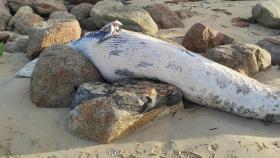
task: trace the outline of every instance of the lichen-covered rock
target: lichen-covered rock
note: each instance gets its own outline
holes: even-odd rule
[[[180,27],[184,27],[184,25],[182,21],[178,15],[167,6],[163,4],[156,3],[156,4],[151,5],[146,7],[145,9],[147,10],[153,19],[156,23],[158,27],[158,28],[162,29],[166,29]]]
[[[232,38],[215,30],[211,29],[208,27],[200,23],[196,23],[191,27],[184,37],[182,44],[186,49],[197,53],[203,53],[207,50],[217,46],[227,44],[232,43],[235,41]]]
[[[47,48],[40,56],[33,72],[31,83],[31,99],[33,103],[40,107],[49,107],[56,108],[65,107],[69,107],[73,96],[75,92],[75,87],[79,87],[80,84],[94,80],[97,81],[102,81],[102,78],[95,66],[82,55],[78,53],[70,47],[63,45],[54,45],[54,46]]]
[[[27,56],[32,59],[38,57],[41,52],[46,48],[55,44],[62,44],[67,43],[80,38],[81,34],[81,29],[79,24],[77,20],[71,19],[52,19],[45,22],[43,22],[37,25],[37,27],[34,27],[32,32],[30,35],[30,39],[27,50]]]
[[[25,35],[26,35],[30,34],[32,29],[31,28],[36,24],[39,22],[43,21],[44,19],[40,16],[36,14],[26,14],[23,16],[19,17],[16,21],[14,25],[15,25],[15,30],[19,33]]]
[[[98,28],[102,27],[106,24],[114,20],[118,20],[122,22],[123,24],[123,28],[134,31],[140,32],[144,32],[152,34],[155,34],[158,30],[158,28],[156,24],[148,12],[142,8],[130,6],[124,6],[120,1],[110,0],[104,0],[95,4],[92,9],[90,14],[93,19],[93,21]]]
[[[206,53],[202,55],[223,65],[233,69],[241,73],[247,74],[247,75],[251,76],[262,70],[264,70],[268,68],[271,64],[271,57],[269,53],[265,50],[261,48],[258,46],[251,44],[230,44],[226,45],[221,45],[206,51]]]
[[[67,9],[65,5],[61,2],[57,1],[36,1],[32,3],[32,6],[37,13],[42,16],[49,16],[52,12],[59,11],[67,11]]]
[[[14,24],[22,17],[26,16],[28,14],[35,14],[35,13],[31,7],[27,6],[22,6],[24,7],[19,8],[17,12],[16,13],[9,22],[8,26],[10,27],[14,27]],[[28,18],[28,17],[29,16],[25,17]]]
[[[111,141],[127,134],[146,124],[155,118],[158,118],[162,116],[176,112],[183,109],[182,98],[182,93],[175,87],[167,84],[142,80],[124,80],[111,85],[105,83],[95,82],[91,82],[83,84],[79,87],[74,100],[74,103],[79,105],[75,109],[70,112],[69,117],[68,130],[74,135],[83,138],[103,143],[109,143]]]
[[[262,40],[261,40],[258,42],[256,44],[265,49],[271,54],[272,62],[273,65],[280,65],[280,36],[273,36],[266,38]]]
[[[273,28],[280,28],[280,0],[269,0],[257,4],[253,7],[252,12],[253,17],[257,20],[257,22],[262,24],[268,27]]]
[[[49,19],[76,19],[76,17],[74,15],[64,11],[58,11],[51,13],[49,17]]]

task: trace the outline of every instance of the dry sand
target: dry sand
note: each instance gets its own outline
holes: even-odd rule
[[[280,151],[280,125],[267,125],[259,121],[242,118],[223,112],[188,104],[191,107],[178,113],[173,117],[170,116],[154,122],[127,136],[110,144],[104,145],[80,139],[70,135],[66,129],[67,115],[70,109],[50,109],[38,108],[29,100],[29,93],[30,79],[19,78],[15,77],[15,72],[23,66],[28,61],[24,54],[11,54],[5,53],[0,62],[0,156],[20,157],[65,158],[84,158],[129,157],[170,157],[174,158],[179,157],[186,157],[187,153],[195,158],[201,157],[206,158],[239,158],[243,157],[250,158],[279,157]],[[257,25],[252,25],[248,28],[233,27],[230,20],[235,17],[242,17],[246,18],[250,16],[251,7],[258,2],[254,1],[229,1],[207,0],[206,2],[202,2],[179,4],[169,4],[170,7],[175,10],[192,7],[192,11],[195,11],[194,16],[184,20],[186,27],[182,29],[172,29],[160,31],[165,37],[174,38],[183,36],[190,26],[197,22],[202,22],[218,30],[231,36],[240,42],[253,43],[269,35],[276,35],[279,31],[267,29]],[[280,71],[276,66],[266,72],[262,72],[255,77],[262,82],[280,87]],[[147,0],[133,0],[138,5],[145,5],[152,2]],[[213,11],[214,8],[225,9],[233,15],[230,15],[220,12]],[[153,2],[162,2],[162,0],[154,0]]]

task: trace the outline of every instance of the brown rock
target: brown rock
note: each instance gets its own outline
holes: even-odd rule
[[[27,14],[23,16],[18,18],[16,22],[15,23],[15,30],[19,33],[25,35],[29,35],[27,34],[31,33],[31,29],[35,24],[44,20],[42,17],[36,14]]]
[[[211,29],[204,25],[200,23],[195,23],[186,34],[182,42],[182,45],[187,49],[194,52],[199,53],[203,53],[207,50],[217,46],[226,44],[234,42],[234,39],[217,31]]]
[[[10,32],[6,31],[0,31],[0,44],[1,42],[6,43],[10,37]]]
[[[97,82],[93,82],[82,84],[77,91],[76,96],[79,100],[79,104],[75,109],[70,112],[68,125],[68,129],[73,135],[102,143],[108,143],[118,138],[134,131],[138,128],[143,126],[152,120],[178,111],[183,109],[182,98],[182,93],[175,87],[167,84],[142,80],[127,80],[118,82],[113,85]]]
[[[8,26],[13,28],[15,24],[18,20],[20,20],[21,17],[25,17],[25,15],[27,19],[28,18],[30,17],[26,14],[35,14],[35,13],[31,7],[27,6],[22,6],[24,7],[19,8],[15,15],[12,17],[8,24]]]
[[[234,18],[230,21],[234,24],[232,24],[233,26],[242,27],[249,27],[250,25],[246,20],[239,17],[238,18]]]
[[[66,6],[63,3],[55,1],[36,1],[32,3],[32,5],[34,9],[39,15],[44,16],[49,16],[52,12],[59,11],[67,11],[67,10]]]
[[[33,73],[31,80],[31,99],[33,103],[40,107],[53,107],[51,108],[70,107],[71,100],[74,95],[75,91],[75,87],[79,87],[80,84],[91,81],[102,81],[101,76],[95,66],[82,55],[78,53],[70,47],[63,45],[55,45],[46,49],[39,58]]]
[[[246,74],[250,76],[255,74],[260,71],[263,70],[267,69],[271,64],[271,57],[269,53],[265,50],[261,48],[258,46],[251,44],[229,44],[227,45],[222,45],[211,49],[206,51],[206,52],[203,56],[235,70],[241,73]]]
[[[6,30],[7,25],[9,21],[12,17],[7,6],[6,0],[1,0],[0,3],[0,31],[2,31]]]
[[[27,50],[27,56],[30,58],[34,58],[38,57],[41,52],[46,48],[55,44],[62,44],[67,43],[80,38],[81,34],[81,29],[77,20],[71,19],[54,19],[43,22],[37,25],[39,27],[34,27],[32,31],[34,31],[30,35],[30,39]]]
[[[162,29],[166,29],[180,27],[184,27],[184,25],[182,21],[178,15],[165,5],[164,4],[160,4],[156,3],[156,4],[151,5],[145,8],[149,13],[153,19],[156,23],[158,27],[158,28]]]

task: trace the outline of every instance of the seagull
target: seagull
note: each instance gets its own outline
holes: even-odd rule
[[[115,37],[116,36],[118,31],[119,31],[121,26],[122,26],[122,23],[120,21],[116,20],[114,21],[113,21],[107,24],[102,28],[98,31],[103,32],[107,33],[106,34],[99,42],[101,42],[112,37]]]

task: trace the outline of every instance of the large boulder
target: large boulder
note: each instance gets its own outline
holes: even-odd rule
[[[109,0],[104,0],[95,4],[92,9],[90,14],[96,26],[99,28],[103,27],[106,24],[114,20],[118,20],[122,22],[124,24],[123,28],[139,32],[143,32],[147,33],[154,34],[158,31],[158,28],[156,24],[148,12],[142,8],[130,6],[124,6],[121,1]]]
[[[27,6],[22,6],[24,7],[19,8],[15,15],[12,17],[8,24],[9,27],[14,27],[15,23],[22,17],[24,17],[28,18],[27,14],[35,14],[35,13],[31,7]]]
[[[233,41],[235,40],[228,36],[210,28],[200,23],[196,23],[191,27],[184,37],[182,44],[186,49],[197,53],[203,53],[207,50],[217,46],[227,44],[235,42]]]
[[[16,31],[21,34],[26,35],[30,34],[32,31],[32,27],[36,24],[43,21],[44,19],[40,16],[36,14],[26,14],[26,15],[19,17],[16,21],[14,25]]]
[[[64,11],[58,11],[51,13],[49,17],[49,19],[76,19],[76,17],[74,15]]]
[[[45,22],[42,22],[32,29],[32,33],[30,35],[30,39],[27,50],[27,56],[30,58],[34,58],[38,57],[41,52],[46,48],[55,44],[62,44],[67,43],[80,38],[81,34],[81,29],[77,20],[71,19],[52,19]]]
[[[59,11],[67,11],[67,8],[66,7],[62,2],[58,1],[36,1],[32,3],[32,5],[34,9],[39,15],[44,16],[49,16],[52,12]]]
[[[251,44],[230,44],[226,45],[221,45],[206,51],[206,53],[202,55],[223,65],[233,69],[241,73],[251,76],[262,70],[264,70],[268,68],[271,64],[271,57],[269,53],[265,50],[261,48],[258,46]]]
[[[12,17],[7,6],[6,0],[1,0],[0,3],[0,31],[2,31],[6,30],[7,25],[9,21]]]
[[[80,84],[91,81],[102,81],[102,78],[98,71],[96,67],[82,55],[78,53],[70,47],[63,45],[55,45],[46,49],[39,58],[32,75],[31,82],[31,99],[33,103],[40,107],[49,107],[56,108],[65,107],[69,107],[72,99],[75,93],[75,88],[78,88]]]
[[[158,28],[162,29],[166,29],[180,27],[184,27],[184,25],[182,21],[178,15],[167,6],[163,4],[156,3],[146,7],[145,8],[149,13],[153,19],[156,23],[158,27]]]
[[[138,128],[143,126],[152,120],[178,111],[183,109],[182,98],[182,93],[174,86],[162,83],[142,80],[124,80],[111,85],[105,83],[95,82],[91,82],[83,84],[80,86],[76,94],[76,103],[78,106],[70,112],[69,116],[68,129],[70,133],[76,136],[102,143],[108,143],[113,140],[132,132]]]
[[[253,7],[252,12],[253,17],[260,23],[268,27],[273,28],[280,28],[280,0],[269,0],[257,4]]]

